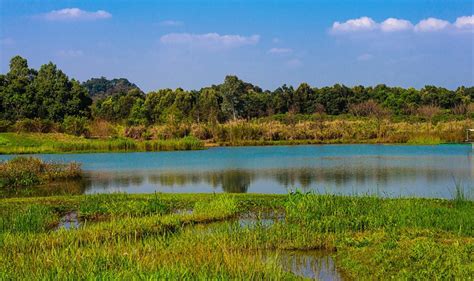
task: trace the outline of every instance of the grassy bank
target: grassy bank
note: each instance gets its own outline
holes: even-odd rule
[[[38,133],[0,133],[0,154],[22,154],[45,153],[101,152],[116,152],[147,151],[161,151],[184,150],[194,150],[203,148],[203,143],[195,138],[191,137],[186,137],[178,139],[141,141],[128,138],[88,139],[60,133],[50,133],[46,134]]]
[[[0,161],[0,188],[23,187],[44,184],[59,180],[77,179],[82,177],[82,171],[79,164],[74,162],[65,164],[63,163],[51,163],[45,162],[40,159],[31,157],[16,157],[6,161]]]
[[[474,127],[474,121],[469,119],[463,120],[440,121],[435,124],[424,121],[411,122],[407,121],[380,120],[372,118],[354,118],[330,117],[304,116],[299,119],[292,119],[287,116],[283,119],[258,119],[250,121],[241,120],[218,124],[198,123],[192,124],[184,123],[172,125],[168,124],[162,125],[127,127],[109,123],[101,125],[108,127],[110,135],[106,134],[99,139],[91,139],[59,133],[0,133],[0,154],[52,153],[145,151],[194,150],[212,146],[284,145],[313,144],[381,143],[433,144],[448,143],[460,143],[464,141],[466,129]]]
[[[373,197],[348,197],[328,195],[295,194],[289,195],[265,195],[161,194],[139,195],[112,194],[108,195],[0,199],[0,279],[7,279],[141,279],[180,278],[297,279],[297,273],[282,266],[282,260],[289,251],[308,253],[322,251],[334,259],[340,275],[352,279],[470,279],[474,273],[474,203],[460,198],[456,200],[418,199],[384,199]],[[75,229],[57,228],[64,214],[78,214],[80,225]]]

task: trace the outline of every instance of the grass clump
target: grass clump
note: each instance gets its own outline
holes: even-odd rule
[[[40,159],[32,157],[16,157],[6,161],[0,162],[0,187],[19,187],[37,185],[57,180],[72,179],[76,179],[82,177],[82,171],[80,167],[80,164],[73,162],[67,164],[53,163],[47,163]]]

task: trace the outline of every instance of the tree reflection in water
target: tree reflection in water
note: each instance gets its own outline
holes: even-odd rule
[[[343,193],[349,194],[355,192],[368,193],[361,188],[376,187],[376,191],[396,193],[399,189],[406,193],[415,194],[425,192],[453,177],[452,171],[428,166],[415,169],[408,167],[388,167],[384,165],[373,165],[369,167],[365,165],[340,166],[275,169],[230,169],[203,171],[196,170],[184,171],[173,171],[151,170],[105,172],[101,171],[91,172],[86,172],[86,176],[80,181],[60,183],[32,188],[24,192],[27,196],[29,191],[33,195],[76,194],[104,192],[121,192],[142,193],[159,191],[168,192],[218,192],[241,193],[251,192],[270,193],[285,193],[290,189],[300,188],[306,191],[315,190],[320,192]],[[459,169],[454,177],[462,179],[471,178],[470,173]],[[1,196],[11,196],[6,191]],[[19,191],[11,191],[10,194],[14,194]],[[405,192],[401,188],[406,188]]]

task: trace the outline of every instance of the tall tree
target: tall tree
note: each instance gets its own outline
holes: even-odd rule
[[[243,97],[245,93],[245,84],[236,76],[232,76],[230,75],[225,77],[224,83],[220,86],[220,90],[223,98],[223,101],[221,105],[223,114],[228,118],[234,119],[240,118],[243,108]]]
[[[23,118],[30,118],[35,116],[36,110],[36,104],[34,101],[34,90],[32,86],[32,82],[35,78],[36,74],[34,70],[28,68],[27,60],[19,56],[14,56],[10,62],[10,70],[3,78],[2,84],[3,84],[1,93],[2,97],[1,100],[4,111],[3,111],[2,117],[9,120],[17,120]]]

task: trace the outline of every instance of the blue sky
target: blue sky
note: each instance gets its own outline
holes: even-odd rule
[[[186,1],[106,1],[102,0],[62,1],[37,0],[33,1],[0,0],[0,72],[7,72],[10,57],[18,54],[27,58],[31,67],[37,68],[42,64],[52,61],[70,76],[83,81],[91,77],[127,78],[146,91],[162,88],[198,89],[204,86],[220,83],[228,73],[267,89],[273,89],[285,83],[296,86],[303,81],[318,87],[340,83],[351,86],[360,84],[368,86],[383,83],[387,85],[419,88],[427,84],[454,88],[460,85],[472,86],[474,81],[474,16],[472,0],[438,0],[384,1],[380,0],[338,1],[278,1],[262,0],[206,1],[202,0]]]

